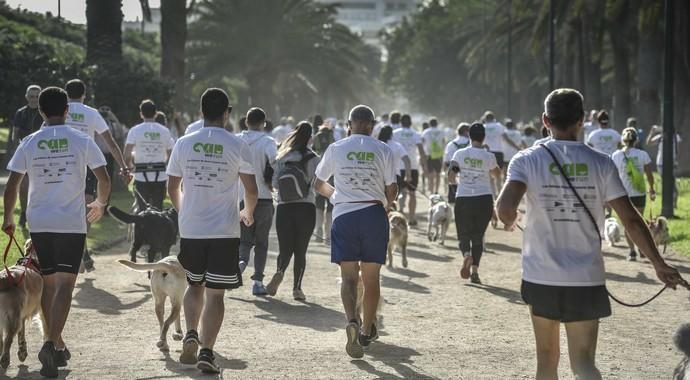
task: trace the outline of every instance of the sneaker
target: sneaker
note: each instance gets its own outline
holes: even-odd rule
[[[633,252],[632,252],[628,255],[627,260],[633,262],[637,261],[637,257],[635,253]]]
[[[215,358],[211,349],[204,348],[199,351],[199,354],[197,360],[197,368],[203,372],[203,373],[216,374],[220,373],[220,367],[215,364]]]
[[[349,356],[356,359],[362,358],[364,354],[363,349],[359,342],[359,328],[358,324],[354,322],[350,322],[346,327],[347,342],[346,347],[346,351]]]
[[[252,294],[255,296],[264,296],[268,294],[266,287],[264,286],[262,282],[258,281],[254,281],[254,283],[252,287]]]
[[[84,268],[87,272],[91,272],[95,270],[94,264],[94,260],[93,260],[89,251],[85,250],[82,261]]]
[[[283,272],[279,271],[274,274],[274,275],[266,287],[266,290],[269,295],[274,296],[276,295],[278,288],[280,285],[283,279]]]
[[[416,220],[411,220],[413,221],[409,221],[408,224],[410,227],[414,227],[418,225],[418,224]]]
[[[187,332],[187,333],[183,341],[183,347],[182,352],[179,359],[182,364],[187,364],[192,365],[197,363],[197,351],[200,344],[198,334],[195,330],[191,330]]]
[[[473,263],[473,259],[471,255],[472,254],[467,253],[465,254],[464,255],[463,264],[460,273],[462,278],[467,280],[470,276],[470,270]]]
[[[243,273],[247,266],[247,263],[244,261],[240,261],[239,263],[239,267],[240,273]]]
[[[372,325],[371,332],[369,335],[359,334],[359,342],[361,346],[362,346],[364,350],[368,349],[370,343],[376,341],[379,337],[377,329],[375,325]]]
[[[478,273],[474,272],[476,273],[472,273],[471,276],[470,281],[471,279],[471,283],[476,284],[482,284],[482,283],[479,277]]]
[[[67,360],[65,350],[56,350],[55,357],[55,362],[57,367],[66,367],[67,365]]]
[[[50,378],[56,378],[58,375],[58,369],[55,358],[56,352],[53,342],[47,341],[42,347],[38,355],[38,358],[42,365],[40,372],[42,376]]]
[[[294,289],[293,292],[293,296],[294,300],[301,301],[306,301],[306,297],[302,290],[300,289]]]
[[[63,351],[64,352],[65,360],[67,360],[67,361],[71,360],[71,353],[67,347],[65,347]]]

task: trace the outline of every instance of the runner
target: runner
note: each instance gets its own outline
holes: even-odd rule
[[[596,150],[609,156],[618,149],[621,139],[621,135],[609,125],[609,117],[606,111],[603,110],[598,113],[597,118],[600,127],[589,134],[586,143]]]
[[[401,127],[396,130],[394,126],[393,140],[401,144],[407,151],[411,166],[411,180],[407,182],[405,187],[402,191],[402,197],[400,201],[400,212],[404,211],[406,198],[409,194],[409,209],[407,214],[409,226],[417,226],[416,215],[416,191],[418,186],[420,170],[420,163],[425,167],[426,159],[423,148],[421,135],[411,127],[412,123],[410,115],[405,114],[399,119],[401,123]],[[397,113],[393,113],[390,120],[394,123]]]
[[[187,331],[183,344],[180,360],[183,364],[196,364],[197,368],[206,373],[219,373],[220,369],[215,363],[213,348],[224,318],[224,290],[238,288],[243,284],[239,266],[240,222],[250,227],[253,223],[253,213],[257,203],[258,191],[252,165],[252,157],[249,145],[223,128],[230,114],[228,95],[222,90],[215,87],[205,90],[201,98],[201,109],[204,116],[204,127],[198,132],[180,138],[173,149],[168,166],[168,192],[174,207],[179,211],[180,251],[178,258],[186,273],[189,285],[184,295],[184,312]],[[238,197],[240,180],[245,190],[243,211],[239,211]],[[198,324],[203,328],[197,333]],[[180,191],[183,184],[185,192]]]
[[[577,379],[602,379],[595,364],[596,346],[600,319],[611,315],[611,310],[605,285],[605,273],[598,225],[604,225],[604,203],[609,203],[616,211],[622,222],[639,248],[652,263],[660,280],[674,289],[682,280],[677,270],[668,266],[660,256],[645,222],[630,202],[613,163],[609,157],[594,151],[577,140],[584,120],[583,98],[580,93],[571,89],[557,89],[546,97],[543,122],[551,131],[553,139],[541,145],[518,153],[510,164],[507,182],[497,202],[497,213],[509,230],[515,226],[520,200],[526,194],[527,210],[524,226],[522,260],[522,297],[529,306],[535,335],[537,359],[537,379],[557,379],[560,347],[560,322],[565,324],[571,368]],[[573,179],[575,192],[562,173]]]
[[[202,116],[200,119],[188,125],[186,129],[185,130],[184,135],[188,135],[197,131],[204,127],[204,120]]]
[[[656,194],[654,188],[654,178],[651,165],[651,159],[648,154],[643,150],[635,148],[638,141],[637,129],[628,127],[624,130],[622,136],[622,140],[623,148],[613,153],[612,159],[618,170],[618,173],[633,206],[643,215],[645,209],[647,188],[645,185],[645,175],[649,186],[648,190],[651,202],[655,200]],[[636,261],[637,256],[634,244],[626,229],[625,234],[630,250],[628,261]]]
[[[93,139],[65,125],[68,108],[68,96],[61,88],[48,87],[39,94],[39,109],[45,120],[45,127],[25,138],[17,149],[8,166],[10,173],[4,195],[4,214],[3,231],[12,235],[15,230],[13,215],[18,189],[24,174],[30,177],[27,216],[32,242],[37,251],[43,282],[41,306],[46,326],[45,341],[38,355],[41,366],[40,375],[53,378],[58,376],[58,367],[65,367],[71,355],[65,346],[62,334],[70,309],[72,295],[84,248],[88,222],[96,223],[104,213],[110,191],[110,180],[105,169],[106,161]],[[87,166],[98,180],[96,199],[87,205],[82,194],[86,184]]]
[[[506,164],[503,168],[505,175],[505,170],[507,169],[507,165],[515,154],[527,146],[523,140],[521,132],[517,129],[515,124],[511,119],[507,119],[505,123],[506,130],[504,136],[504,149],[503,147],[504,160]]]
[[[485,144],[490,152],[492,152],[495,156],[497,164],[502,170],[505,166],[504,153],[503,153],[506,142],[506,128],[499,122],[495,118],[495,116],[492,111],[486,111],[483,117],[485,130],[486,133]],[[496,179],[492,177],[491,179],[492,187],[492,194],[497,194],[500,188],[502,182],[502,178]]]
[[[529,125],[524,128],[523,133],[522,139],[524,143],[525,147],[525,148],[533,146],[535,142],[538,139],[537,134],[537,130],[531,125]]]
[[[657,125],[653,125],[647,138],[646,145],[651,146],[658,145],[658,148],[656,158],[656,165],[658,174],[663,176],[663,151],[664,147],[663,136],[663,128]],[[673,145],[673,163],[674,173],[678,168],[678,161],[677,156],[682,139],[679,134],[676,133],[675,137],[675,141]],[[677,182],[674,182],[673,205],[675,210],[677,207],[678,193]]]
[[[457,132],[457,137],[448,143],[446,146],[444,154],[444,171],[447,173],[450,167],[450,163],[456,151],[465,147],[470,144],[469,133],[470,124],[463,122],[458,125]],[[448,182],[448,202],[454,205],[457,191],[457,182]]]
[[[331,261],[340,265],[342,279],[341,296],[348,323],[346,328],[347,338],[346,351],[352,358],[362,358],[364,348],[379,337],[375,323],[380,294],[380,266],[385,263],[389,232],[386,210],[396,199],[397,191],[393,153],[389,147],[370,136],[375,123],[374,113],[368,106],[358,105],[352,109],[349,115],[349,124],[352,135],[331,145],[325,153],[316,171],[315,190],[335,203],[332,238]],[[361,272],[364,289],[362,305],[364,322],[359,326],[359,317],[356,313],[357,290]],[[326,182],[331,176],[335,176],[335,188]]]
[[[256,296],[261,296],[267,294],[263,281],[268,252],[269,236],[273,221],[274,209],[270,173],[266,173],[266,168],[270,168],[274,163],[277,155],[275,141],[263,131],[266,118],[265,112],[261,108],[255,107],[246,112],[245,123],[248,129],[240,133],[238,137],[248,144],[251,152],[253,171],[255,173],[258,190],[258,201],[253,214],[254,224],[250,226],[241,225],[241,235],[239,251],[240,255],[240,260],[239,264],[242,274],[249,262],[252,246],[254,249],[254,274],[250,277],[253,281],[252,294]],[[243,199],[243,188],[240,187],[240,199]],[[240,209],[244,208],[241,202]]]
[[[440,185],[442,166],[444,156],[445,140],[445,132],[438,127],[438,122],[436,118],[432,118],[429,122],[430,127],[423,132],[422,136],[425,154],[428,157],[427,162],[426,171],[429,182],[428,185],[429,194],[438,194]]]
[[[308,122],[304,121],[298,124],[296,130],[288,136],[282,145],[275,162],[272,180],[273,188],[278,190],[278,198],[279,202],[276,214],[276,228],[279,246],[279,255],[277,261],[277,270],[267,287],[268,294],[275,296],[292,257],[294,256],[293,275],[293,299],[300,301],[306,301],[306,297],[302,289],[302,282],[306,266],[306,255],[315,224],[315,197],[313,185],[315,180],[315,172],[319,159],[316,153],[308,149],[308,143],[311,138],[312,127]]]
[[[493,193],[491,187],[490,176],[497,177],[501,176],[501,170],[498,166],[494,155],[483,148],[485,136],[485,127],[480,123],[474,123],[469,129],[469,136],[472,144],[455,152],[450,162],[450,168],[448,172],[448,183],[458,183],[455,199],[455,221],[460,250],[463,256],[463,264],[460,273],[463,279],[470,278],[472,283],[481,284],[478,272],[478,268],[484,249],[484,235],[491,219],[493,214]]]
[[[325,241],[326,245],[330,245],[332,217],[333,206],[329,200],[319,194],[315,194],[315,207],[316,213],[314,238],[316,243],[320,243]],[[315,153],[321,157],[329,146],[335,141],[333,126],[329,119],[318,131],[312,138],[312,147]],[[333,184],[332,178],[328,183]]]
[[[156,122],[157,108],[153,101],[146,99],[140,105],[140,115],[143,121],[131,129],[127,135],[124,153],[128,168],[135,173],[134,184],[134,189],[139,192],[140,197],[135,196],[138,210],[146,210],[146,203],[162,211],[166,192],[166,164],[174,144],[169,129]]]
[[[378,139],[386,144],[391,148],[396,166],[395,173],[396,171],[396,182],[399,188],[403,187],[406,182],[411,181],[411,165],[407,151],[400,143],[392,140],[393,130],[389,125],[383,127],[380,131]]]
[[[600,128],[597,118],[598,110],[591,110],[588,116],[588,120],[584,124],[582,131],[582,138],[580,141],[586,142],[590,134],[594,131]]]

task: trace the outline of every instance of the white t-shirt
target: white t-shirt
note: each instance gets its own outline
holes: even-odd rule
[[[522,139],[526,147],[532,147],[537,140],[537,139],[534,135],[526,136],[528,135],[524,135],[523,134]]]
[[[237,135],[241,139],[247,143],[251,151],[252,157],[252,166],[256,177],[256,181],[258,189],[258,199],[272,199],[272,194],[270,189],[263,176],[267,162],[272,166],[275,162],[277,151],[277,147],[274,139],[264,132],[260,131],[254,131],[246,130]],[[244,195],[244,189],[241,185],[240,194],[240,200]]]
[[[642,150],[635,148],[630,148],[625,153],[622,149],[615,151],[611,157],[618,170],[620,178],[627,192],[630,197],[646,196],[645,192],[640,192],[634,189],[626,167],[626,157],[632,161],[634,165],[640,173],[644,173],[644,166],[651,163],[651,159],[648,153]]]
[[[329,200],[334,205],[333,216],[334,220],[341,215],[371,206],[371,203],[353,203],[356,202],[379,201],[386,206],[385,186],[396,183],[395,163],[392,150],[384,143],[370,136],[356,134],[331,144],[324,153],[316,170],[316,175],[319,180],[326,181],[332,176],[334,177],[335,191]]]
[[[280,125],[278,126],[272,130],[272,136],[278,145],[282,143],[292,131],[292,129],[288,126],[290,125]]]
[[[662,167],[663,165],[663,136],[659,138],[657,154],[656,159],[656,163],[657,167]],[[679,149],[674,149],[673,156],[674,165],[678,165],[677,158],[677,154]],[[679,146],[682,141],[680,135],[676,134],[676,146],[673,148],[679,148]]]
[[[590,121],[584,123],[583,128],[583,132],[584,142],[588,141],[588,138],[591,133],[596,130],[599,129],[598,125]]]
[[[454,140],[450,141],[446,146],[444,156],[444,162],[449,163],[452,159],[455,153],[460,149],[464,148],[470,144],[469,138],[462,136],[457,136]]]
[[[168,165],[167,174],[182,178],[184,191],[179,218],[180,237],[190,239],[238,238],[240,234],[238,191],[240,186],[240,173],[253,175],[251,150],[245,142],[224,129],[216,127],[206,127],[198,131],[180,138],[174,146]]]
[[[31,232],[74,233],[84,234],[87,232],[85,199],[84,194],[86,174],[86,167],[93,169],[107,165],[105,158],[92,138],[66,125],[59,126],[46,126],[22,140],[8,166],[8,170],[27,175],[30,182],[27,211],[27,220]]]
[[[69,101],[69,109],[65,124],[74,128],[91,137],[91,139],[95,139],[96,134],[101,134],[109,130],[108,125],[97,110],[82,103]]]
[[[419,154],[417,145],[422,143],[422,137],[418,132],[411,128],[401,128],[395,129],[393,133],[393,140],[401,144],[406,150],[411,163],[411,170],[419,170]],[[399,165],[403,165],[402,161]]]
[[[513,143],[519,147],[523,143],[523,139],[522,135],[520,131],[516,129],[509,129],[507,127],[505,132],[507,136]],[[504,142],[504,147],[503,151],[504,155],[504,161],[509,162],[512,157],[520,150],[516,149],[512,146],[506,142]]]
[[[517,181],[526,184],[526,216],[524,223],[522,262],[524,280],[538,284],[558,286],[596,286],[605,284],[605,272],[600,239],[582,204],[578,201],[545,148],[537,146],[519,152],[509,164],[507,181]],[[573,184],[600,228],[604,227],[604,203],[627,195],[613,161],[606,155],[595,151],[581,142],[558,140],[550,140],[545,144],[555,155],[566,172],[570,175]]]
[[[504,132],[505,133],[506,129],[501,123],[497,122],[484,123],[485,129],[485,137],[484,144],[488,145],[491,152],[503,152],[504,148],[503,137]]]
[[[458,176],[458,183],[456,197],[472,197],[493,194],[490,178],[490,170],[498,167],[494,154],[482,148],[469,146],[455,152],[451,161],[451,165],[456,166],[460,169]]]
[[[444,154],[445,142],[445,132],[437,127],[430,127],[422,133],[423,144],[424,150],[429,159],[439,160],[443,159]]]
[[[600,128],[590,133],[586,141],[588,145],[590,145],[595,149],[601,152],[610,156],[614,152],[618,149],[618,146],[621,140],[621,135],[615,130],[611,128],[607,128],[603,129]]]
[[[204,119],[200,119],[188,125],[183,135],[187,135],[195,132],[201,129],[204,125]]]
[[[126,144],[134,144],[134,163],[165,163],[167,158],[167,152],[173,148],[174,142],[170,134],[169,129],[155,122],[144,122],[130,129],[127,135]],[[163,182],[167,180],[167,176],[163,170],[159,172],[135,173],[135,181],[144,182]]]
[[[408,157],[407,151],[400,143],[390,140],[385,143],[392,149],[395,165],[396,175],[400,175],[401,172],[405,170],[405,166],[402,158]]]
[[[532,147],[536,147],[549,141],[552,140],[551,136],[546,136],[548,137],[544,137],[533,142]]]

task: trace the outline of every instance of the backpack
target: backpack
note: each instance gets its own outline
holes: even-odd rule
[[[323,155],[326,149],[331,143],[335,142],[334,134],[333,131],[327,128],[322,128],[319,132],[314,135],[314,140],[312,146],[313,150],[319,155]]]
[[[310,185],[306,171],[306,163],[317,154],[311,151],[305,151],[300,161],[294,162],[286,162],[278,173],[278,191],[281,201],[286,202],[291,202],[303,199],[308,195]]]
[[[436,141],[432,141],[431,144],[430,159],[435,160],[442,159],[444,155],[444,149],[440,143]]]
[[[633,160],[631,159],[624,153],[625,161],[625,169],[627,174],[630,179],[633,189],[641,193],[646,193],[646,184],[645,179],[643,174],[635,165]]]

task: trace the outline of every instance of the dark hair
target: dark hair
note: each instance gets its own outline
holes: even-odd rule
[[[597,121],[601,124],[608,124],[609,122],[609,116],[606,110],[602,110],[598,112],[597,117]]]
[[[273,129],[273,124],[271,120],[266,120],[265,122],[264,131],[267,132],[271,132]]]
[[[631,127],[634,125],[636,126],[637,124],[637,119],[634,117],[629,117],[626,122],[626,126]]]
[[[464,135],[465,132],[469,130],[471,124],[465,123],[464,122],[459,124],[457,129],[457,133],[459,136]]]
[[[68,95],[64,90],[57,87],[47,87],[39,93],[39,109],[46,117],[63,116],[68,108]]]
[[[495,121],[495,116],[493,112],[489,110],[488,110],[486,111],[485,112],[483,118],[485,122],[491,122]]]
[[[389,119],[392,124],[399,124],[401,120],[401,113],[398,111],[392,111]]]
[[[144,99],[141,103],[139,107],[141,113],[143,117],[148,119],[153,118],[156,116],[157,108],[155,104],[152,100],[148,99]]]
[[[470,138],[472,141],[483,142],[485,138],[485,128],[483,124],[481,123],[474,123],[470,126],[469,130],[469,134]]]
[[[86,89],[85,83],[79,79],[72,79],[67,82],[65,86],[65,90],[69,99],[79,99],[83,97],[85,93]]]
[[[432,127],[434,127],[438,126],[438,120],[435,118],[431,118],[429,121],[429,125]]]
[[[427,122],[423,122],[422,125],[422,130],[425,130],[429,128],[430,126],[431,125]]]
[[[391,126],[387,125],[384,125],[379,132],[378,139],[383,142],[387,142],[391,139],[393,134],[393,130]]]
[[[527,136],[531,136],[537,133],[535,128],[531,126],[527,126],[523,131],[524,135]]]
[[[375,122],[375,117],[374,112],[369,106],[363,105],[358,105],[353,107],[349,114],[349,122]]]
[[[238,122],[239,130],[241,131],[248,130],[247,122],[247,117],[243,116],[239,118]]]
[[[560,130],[565,130],[572,126],[584,117],[584,101],[583,97],[577,90],[566,88],[553,90],[546,98],[544,104],[546,117],[548,118],[553,126]]]
[[[383,113],[385,114],[381,115],[381,119],[383,120],[387,119],[389,120],[390,118],[388,113]]]
[[[260,125],[266,121],[266,114],[264,110],[258,107],[254,107],[249,109],[246,115],[245,121],[247,126],[251,126],[254,127]],[[240,123],[240,128],[242,128],[242,123]]]
[[[229,105],[229,99],[227,93],[223,90],[219,88],[209,88],[201,95],[201,108],[204,119],[211,120],[218,120],[222,118],[224,114],[228,109]]]
[[[547,127],[543,125],[541,129],[541,134],[542,138],[545,138],[550,136],[550,132],[548,128]]]
[[[412,123],[411,116],[408,114],[403,114],[400,120],[400,125],[408,127],[412,125]]]
[[[514,121],[511,119],[507,119],[506,118],[505,123],[506,128],[511,129],[515,128],[516,127]]]
[[[164,126],[167,126],[167,118],[165,113],[161,111],[157,111],[155,117],[155,121],[160,124]]]
[[[312,135],[312,125],[307,121],[302,121],[297,124],[296,129],[290,133],[280,146],[278,150],[277,157],[276,159],[281,159],[289,153],[293,151],[305,152],[307,149],[309,141]]]
[[[313,128],[314,130],[318,130],[318,126],[319,127],[324,123],[324,119],[323,118],[320,114],[316,114],[313,118]]]

